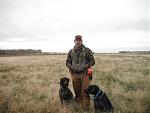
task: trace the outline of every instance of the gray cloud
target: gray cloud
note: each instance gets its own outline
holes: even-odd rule
[[[49,37],[53,37],[53,35],[57,35],[57,34],[61,35],[66,34],[69,32],[71,32],[75,29],[77,29],[76,32],[80,32],[97,33],[105,33],[121,31],[142,31],[148,32],[148,20],[135,20],[133,21],[118,22],[112,23],[106,23],[98,25],[89,25],[91,26],[85,25],[81,25],[75,26],[77,25],[67,26],[60,26],[62,27],[58,29],[54,29],[50,28],[49,29],[45,28],[41,29],[37,27],[38,28],[31,29],[30,26],[25,29],[20,29],[15,26],[13,28],[12,26],[8,29],[1,29],[0,34],[0,40],[3,41],[8,41],[12,38],[21,38],[25,39],[29,41],[36,40],[40,40],[45,39]],[[59,27],[59,24],[58,25]]]
[[[144,19],[142,20],[135,20],[123,22],[120,22],[120,25],[118,22],[118,24],[115,28],[115,30],[131,30],[144,31],[148,31],[148,19]]]

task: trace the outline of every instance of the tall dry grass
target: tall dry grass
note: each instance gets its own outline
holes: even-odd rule
[[[60,78],[66,76],[70,78],[70,75],[67,68],[65,64],[66,55],[49,55],[45,56],[32,56],[4,57],[0,57],[0,113],[83,113],[79,106],[74,103],[69,105],[61,105],[58,94],[59,87],[59,83]],[[150,55],[137,55],[123,54],[125,55],[117,54],[95,54],[96,64],[94,67],[94,71],[93,78],[91,84],[95,84],[104,90],[110,99],[115,109],[115,113],[150,113]],[[93,109],[93,104],[91,100],[90,112],[92,113]],[[73,93],[72,85],[70,82],[70,88]]]

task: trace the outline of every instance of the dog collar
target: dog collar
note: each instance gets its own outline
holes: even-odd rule
[[[96,99],[97,99],[101,92],[102,92],[102,96],[101,96],[102,98],[103,94],[102,90],[99,90],[95,97],[93,97],[94,102]]]

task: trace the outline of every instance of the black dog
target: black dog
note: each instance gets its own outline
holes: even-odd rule
[[[94,95],[93,102],[94,100],[94,103],[95,113],[98,113],[100,111],[104,111],[113,112],[114,110],[114,109],[110,101],[105,93],[100,89],[99,88],[97,85],[89,85],[91,86],[87,86],[89,87],[83,91],[85,91],[85,93]]]
[[[63,77],[62,79],[61,77],[60,84],[59,95],[61,103],[64,104],[62,103],[67,103],[67,104],[73,100],[73,95],[70,89],[68,88],[69,84],[69,78],[65,77]]]

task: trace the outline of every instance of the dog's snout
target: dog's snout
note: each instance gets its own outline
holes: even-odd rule
[[[69,84],[66,80],[64,83],[64,87],[65,85],[67,87]]]
[[[64,84],[68,84],[68,81],[65,81]]]

